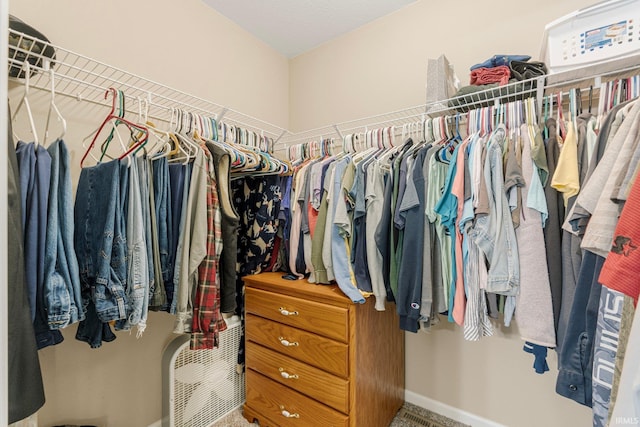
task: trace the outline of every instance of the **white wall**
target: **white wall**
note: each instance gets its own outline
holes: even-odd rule
[[[468,84],[468,67],[495,54],[527,54],[538,58],[544,25],[565,14],[593,3],[589,0],[543,0],[535,2],[511,2],[502,0],[472,1],[435,1],[421,0],[307,53],[290,60],[290,128],[299,131],[419,105],[425,102],[426,63],[428,58],[435,58],[444,53],[453,65],[462,83]],[[516,330],[500,332],[495,336],[476,343],[465,342],[459,328],[444,323],[429,333],[406,334],[406,390],[413,393],[509,426],[574,426],[590,424],[590,409],[558,396],[555,392],[557,365],[554,352],[550,352],[549,363],[551,371],[543,375],[535,374],[532,368],[533,358],[522,351],[522,343]]]
[[[421,104],[425,97],[426,60],[445,53],[456,69],[458,76],[465,82],[469,66],[496,53],[527,53],[537,56],[544,24],[566,13],[589,4],[589,0],[542,1],[525,3],[490,0],[483,2],[437,2],[422,0],[289,61],[197,0],[94,1],[72,0],[15,0],[10,3],[10,12],[43,31],[54,43],[179,89],[296,131]],[[513,426],[548,426],[589,425],[591,411],[554,394],[556,361],[552,353],[549,362],[552,372],[539,376],[532,371],[533,358],[522,351],[517,331],[507,331],[477,343],[465,342],[458,328],[445,324],[428,333],[406,334],[406,390],[503,424]],[[161,417],[161,350],[171,338],[172,318],[166,314],[151,313],[148,330],[140,340],[121,332],[117,340],[96,351],[74,339],[75,326],[66,331],[64,344],[40,351],[48,400],[39,416],[43,426],[67,423],[119,426],[145,426]],[[80,140],[95,128],[105,111],[66,99],[60,105],[70,123],[66,141],[71,144],[75,178],[77,182]],[[37,115],[42,126],[46,97],[35,93]],[[14,105],[20,93],[20,86],[9,90]],[[27,134],[23,122],[16,127],[21,135]]]
[[[39,29],[55,44],[141,76],[287,128],[288,124],[288,60],[283,56],[198,0],[137,0],[86,1],[82,0],[15,0],[10,2],[10,13]],[[92,350],[86,343],[75,340],[76,326],[64,330],[64,343],[39,351],[45,385],[46,403],[39,413],[40,426],[49,426],[66,424],[135,427],[146,426],[161,418],[161,358],[164,347],[173,337],[173,316],[166,313],[150,313],[147,330],[139,340],[127,332],[117,332],[117,340]],[[80,174],[79,160],[83,152],[81,141],[99,125],[107,111],[101,107],[59,96],[57,102],[69,124],[65,140],[71,151],[74,186]],[[46,93],[35,91],[31,97],[39,132],[43,132],[48,97]],[[30,136],[24,114],[19,116],[16,127],[17,135],[28,140]],[[22,86],[10,83],[11,104],[14,108],[22,92]]]

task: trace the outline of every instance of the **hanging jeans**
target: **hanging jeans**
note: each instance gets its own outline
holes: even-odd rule
[[[138,334],[142,334],[147,324],[140,323],[144,313],[145,320],[148,306],[148,295],[149,277],[148,258],[145,234],[145,226],[143,218],[143,206],[141,196],[141,187],[138,170],[138,162],[134,159],[129,166],[129,187],[127,204],[126,233],[126,243],[127,251],[126,266],[127,270],[126,277],[126,318],[119,320],[116,324],[116,329],[128,330],[133,326],[138,325]]]
[[[78,184],[74,216],[76,228],[75,241],[80,273],[83,303],[86,311],[86,319],[80,325],[76,335],[77,339],[88,342],[92,347],[99,347],[102,341],[108,341],[115,338],[111,333],[107,322],[126,318],[127,303],[125,294],[127,265],[126,261],[127,249],[126,234],[123,218],[123,205],[121,199],[121,185],[120,162],[116,160],[82,169]]]
[[[71,187],[71,179],[68,150],[63,140],[57,140],[49,146],[48,151],[51,156],[51,183],[49,193],[49,199],[44,272],[44,300],[48,318],[48,324],[51,329],[60,329],[84,319],[81,295],[78,263],[74,247],[73,201]]]
[[[36,146],[32,143],[19,142],[16,149],[20,172],[20,182],[22,199],[24,236],[25,275],[28,286],[31,314],[34,326],[38,349],[58,344],[64,339],[58,330],[51,331],[48,324],[44,298],[44,277],[45,249],[48,202],[51,172],[51,155],[41,146]]]
[[[182,209],[185,192],[185,180],[189,180],[191,174],[188,174],[189,166],[180,164],[169,165],[171,212],[171,216],[172,220],[170,226],[173,231],[169,245],[169,265],[168,280],[164,282],[167,302],[162,309],[164,311],[169,311],[172,304],[174,291],[174,277],[178,276],[174,273],[177,269],[177,255],[178,243],[180,235],[180,227],[182,219]]]

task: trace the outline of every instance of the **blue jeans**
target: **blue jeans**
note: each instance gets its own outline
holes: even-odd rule
[[[126,271],[126,318],[116,323],[116,329],[129,329],[133,326],[139,324],[148,305],[149,272],[143,215],[140,178],[138,171],[138,162],[133,158],[129,167],[128,179],[129,187],[127,204],[126,231],[127,256]],[[144,325],[140,325],[139,330],[144,330]]]
[[[74,232],[73,211],[73,205],[69,159],[69,153],[63,141],[57,140],[49,146],[48,151],[52,158],[51,184],[49,192],[49,200],[44,275],[44,298],[50,329],[56,329],[63,328],[84,319],[80,286],[79,269],[73,241]]]
[[[90,302],[94,304],[97,318],[104,322],[126,318],[126,264],[127,246],[123,216],[122,189],[126,189],[126,179],[121,180],[120,161],[111,161],[82,169],[77,189],[75,209],[75,221],[76,227],[75,242],[78,259],[83,296],[83,303],[86,307]]]
[[[164,281],[168,281],[170,264],[169,259],[169,243],[172,239],[172,228],[170,224],[172,220],[171,201],[171,193],[169,190],[169,170],[166,158],[161,158],[153,161],[153,184],[158,238],[158,242],[161,268]]]
[[[168,306],[170,306],[173,299],[174,283],[174,275],[176,268],[176,256],[177,252],[183,200],[184,192],[184,182],[187,178],[187,166],[180,164],[172,164],[168,166],[169,173],[171,221],[168,226],[172,231],[169,243],[168,271],[167,278],[164,283],[167,297],[167,305],[163,309],[168,311]]]
[[[21,188],[25,267],[25,277],[28,289],[31,315],[33,321],[38,349],[57,344],[64,339],[58,330],[50,330],[48,323],[44,297],[44,274],[48,197],[50,185],[51,167],[51,155],[41,146],[36,147],[33,143],[18,142],[16,151],[20,172],[20,182]]]
[[[182,200],[182,204],[180,206],[180,220],[178,228],[178,236],[182,235],[184,231],[187,214],[187,204],[192,172],[193,163],[189,163],[185,169],[185,175]],[[180,253],[182,249],[181,242],[179,241],[176,248],[176,257],[171,298],[169,301],[169,291],[167,290],[168,300],[170,303],[169,313],[176,314],[177,301],[174,297],[178,287],[180,274],[180,270],[182,267]],[[184,268],[188,268],[188,266],[184,266]]]

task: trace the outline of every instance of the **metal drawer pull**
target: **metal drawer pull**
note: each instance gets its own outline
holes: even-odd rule
[[[290,374],[287,372],[283,370],[285,369],[281,367],[280,366],[279,371],[284,379],[297,379],[299,378],[297,374]]]
[[[300,418],[300,415],[297,413],[291,413],[285,409],[283,405],[280,405],[281,413],[284,417],[289,418]]]
[[[297,346],[300,344],[297,342],[291,342],[287,340],[283,337],[279,337],[278,339],[282,345],[287,347],[292,346]]]
[[[279,310],[280,313],[285,316],[297,316],[299,313],[296,311],[289,311],[285,308],[284,307],[280,307]]]

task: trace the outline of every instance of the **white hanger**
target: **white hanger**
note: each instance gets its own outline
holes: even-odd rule
[[[35,144],[38,145],[39,141],[35,124],[32,112],[28,98],[30,83],[30,65],[28,61],[24,61],[23,65],[25,72],[24,91],[23,96],[15,110],[12,119],[13,122],[23,104],[25,107],[27,112],[32,134],[33,134]],[[18,136],[14,131],[13,133],[16,140],[21,140]]]
[[[51,95],[49,109],[46,122],[45,131],[45,135],[43,143],[46,145],[49,134],[49,127],[51,115],[52,111],[55,111],[58,121],[61,122],[62,128],[62,133],[55,139],[61,140],[66,133],[67,127],[67,123],[60,111],[55,103],[55,74],[53,68],[49,68],[51,85],[50,87]]]

